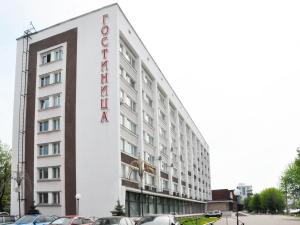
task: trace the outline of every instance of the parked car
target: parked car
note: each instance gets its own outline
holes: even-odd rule
[[[127,217],[117,216],[114,216],[110,217],[105,217],[97,219],[93,224],[94,225],[133,225],[135,224],[131,219]]]
[[[29,215],[25,215],[13,223],[13,225],[47,225],[55,219],[53,216],[47,216],[39,214],[31,214]]]
[[[73,215],[75,216],[69,215],[71,216],[66,216],[60,217],[51,222],[49,225],[91,225],[93,222],[94,221],[88,218],[77,216]]]
[[[15,216],[12,216],[5,212],[0,212],[0,225],[3,225],[10,224],[14,223],[16,219]]]
[[[180,224],[176,219],[174,215],[148,215],[143,217],[138,221],[137,225],[180,225]]]
[[[219,210],[213,210],[215,211],[210,211],[205,213],[205,217],[218,217],[218,218],[222,217],[222,212]]]

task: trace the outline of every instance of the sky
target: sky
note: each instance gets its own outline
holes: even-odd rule
[[[57,23],[118,1],[120,6],[188,111],[210,146],[212,189],[235,188],[239,182],[253,185],[254,192],[258,192],[268,187],[278,187],[280,174],[296,156],[296,149],[300,144],[300,1],[256,0],[249,1],[215,0],[206,1],[192,0],[188,1],[130,0],[111,1],[107,0],[53,0],[49,1],[33,0],[13,0],[3,2],[0,9],[0,104],[0,140],[10,145],[12,141],[12,131],[16,43],[15,39],[20,36],[32,21],[37,31]]]

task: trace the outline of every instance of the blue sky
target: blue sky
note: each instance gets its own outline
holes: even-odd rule
[[[234,188],[239,181],[254,185],[254,190],[258,191],[266,187],[277,186],[281,172],[296,154],[296,149],[300,144],[300,28],[300,1],[255,0],[251,1],[160,1],[120,0],[119,4],[192,117],[209,144],[211,153],[212,183],[213,188]],[[0,140],[11,145],[13,97],[14,88],[16,39],[32,22],[38,30],[114,2],[107,0],[103,1],[57,0],[48,1],[34,0],[14,0],[3,2],[0,11],[0,51],[0,70]]]

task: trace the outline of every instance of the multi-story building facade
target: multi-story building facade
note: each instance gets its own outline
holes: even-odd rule
[[[252,185],[247,185],[243,183],[239,183],[237,187],[238,190],[240,190],[240,195],[241,199],[242,199],[246,198],[252,195],[253,193]]]
[[[118,199],[124,204],[128,215],[137,215],[149,213],[193,213],[205,211],[206,201],[211,199],[210,164],[209,146],[153,59],[117,4],[113,4],[31,34],[28,40],[29,51],[24,51],[24,36],[17,39],[17,49],[13,141],[13,156],[12,171],[14,178],[19,177],[19,187],[15,181],[12,186],[11,205],[11,214],[17,214],[20,207],[22,213],[26,212],[34,203],[42,213],[59,215],[79,213],[90,216],[102,216],[109,215]],[[76,202],[75,195],[81,196]]]

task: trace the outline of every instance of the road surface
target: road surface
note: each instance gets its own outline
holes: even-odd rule
[[[291,216],[271,215],[250,215],[248,216],[241,216],[239,217],[240,221],[244,222],[245,225],[300,225],[300,218],[290,217]],[[224,217],[220,220],[218,221],[213,225],[236,225],[237,223],[236,221],[236,217],[226,217],[228,218]]]

